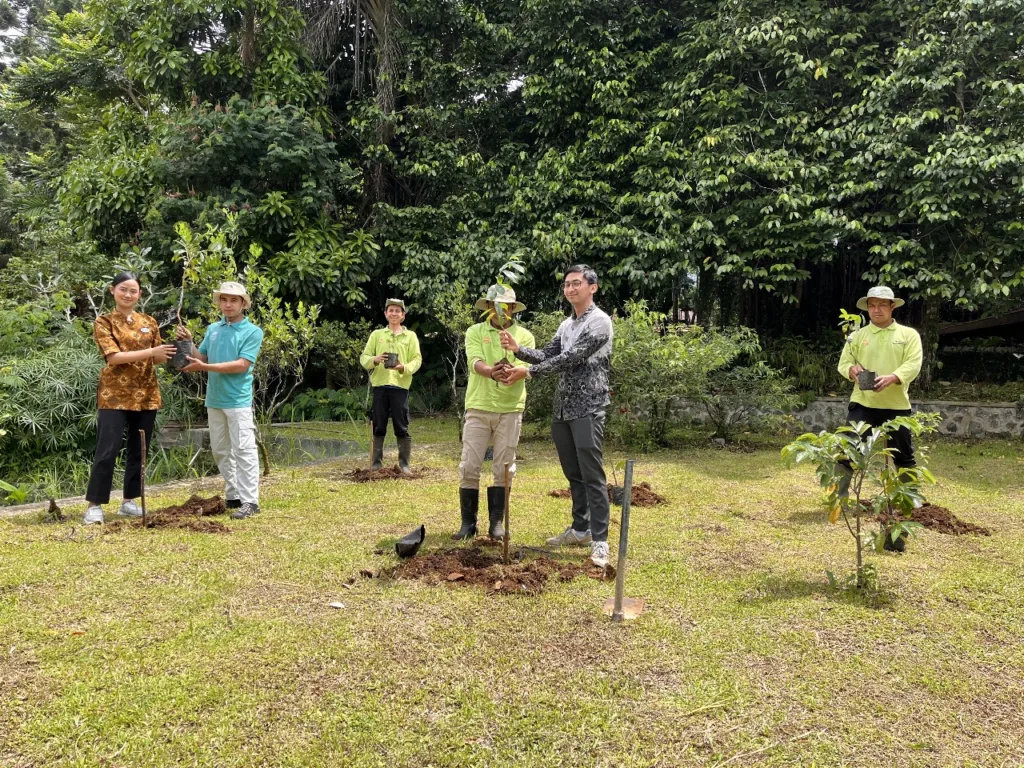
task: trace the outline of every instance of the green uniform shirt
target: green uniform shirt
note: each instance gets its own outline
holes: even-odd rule
[[[894,374],[901,380],[880,392],[860,390],[856,384],[851,397],[852,401],[871,408],[905,410],[911,407],[908,395],[909,386],[919,375],[923,357],[922,342],[917,331],[893,321],[887,328],[881,328],[872,324],[859,329],[844,346],[838,369],[843,378],[848,378],[849,368],[856,364],[861,365],[864,369],[874,371],[878,376]]]
[[[393,386],[409,390],[413,374],[419,370],[422,360],[418,339],[415,333],[403,327],[399,334],[393,334],[389,327],[376,330],[370,335],[359,361],[364,369],[371,371],[370,382],[373,387],[382,386]],[[404,372],[399,373],[397,369],[386,369],[383,363],[375,365],[373,358],[383,353],[397,353],[399,362],[404,365]]]
[[[466,353],[470,371],[464,408],[496,413],[522,412],[525,408],[526,398],[526,380],[521,380],[510,386],[503,385],[474,371],[475,361],[482,361],[491,366],[506,356],[506,351],[501,348],[499,331],[488,322],[482,322],[472,326],[467,330],[465,339]],[[533,334],[514,321],[507,329],[520,346],[533,348],[536,342]],[[525,364],[513,357],[511,361],[516,366]]]

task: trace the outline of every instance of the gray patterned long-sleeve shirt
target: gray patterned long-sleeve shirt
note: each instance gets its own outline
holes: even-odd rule
[[[559,374],[560,378],[554,396],[553,416],[557,420],[567,421],[591,415],[606,408],[610,402],[610,372],[613,336],[612,321],[606,313],[593,304],[580,317],[572,316],[562,322],[552,340],[540,350],[520,347],[515,357],[530,364],[530,377]]]

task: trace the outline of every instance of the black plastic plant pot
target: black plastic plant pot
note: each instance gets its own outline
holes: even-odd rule
[[[392,369],[397,367],[399,363],[398,357],[398,353],[386,353],[386,358],[384,362],[384,367],[388,369]]]
[[[175,353],[168,363],[169,367],[176,370],[180,370],[189,364],[187,357],[191,355],[193,342],[187,339],[185,340],[178,340],[174,342],[176,349]]]
[[[874,384],[876,376],[876,372],[872,371],[864,370],[857,375],[858,379],[859,389],[865,391],[874,389]]]
[[[415,555],[425,539],[425,526],[421,525],[396,542],[396,552],[399,558],[408,558]]]
[[[625,491],[624,488],[616,485],[609,485],[608,488],[610,500],[613,504],[621,506],[624,501],[624,495]]]
[[[885,538],[883,544],[883,549],[886,551],[897,552],[903,553],[906,548],[907,534],[905,533],[901,534],[894,542],[891,535],[891,529],[887,528],[885,531]]]

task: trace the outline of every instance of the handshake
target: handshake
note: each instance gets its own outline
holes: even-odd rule
[[[500,384],[511,385],[529,376],[528,369],[524,366],[514,366],[508,359],[501,359],[494,364],[487,375]],[[519,345],[508,331],[502,330],[500,334],[501,347],[507,352],[515,352],[519,351]]]

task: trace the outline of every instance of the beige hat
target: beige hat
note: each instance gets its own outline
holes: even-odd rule
[[[213,292],[213,299],[218,302],[221,295],[240,296],[243,300],[244,308],[248,309],[251,305],[251,299],[245,287],[240,283],[232,281],[221,282],[220,288]]]
[[[858,309],[866,311],[868,308],[867,303],[868,299],[872,298],[888,300],[893,302],[895,308],[901,307],[905,304],[905,300],[895,297],[894,293],[890,288],[882,286],[869,288],[867,295],[858,300],[856,305]]]
[[[403,313],[407,312],[406,306],[404,300],[396,298],[390,298],[386,300],[384,310],[385,308],[385,312],[389,306],[398,306],[403,312]]]
[[[487,295],[480,299],[475,304],[475,308],[481,310],[487,310],[487,302],[494,302],[504,304],[512,304],[514,305],[510,311],[512,315],[526,310],[526,306],[517,300],[514,290],[506,286],[499,284],[494,284],[488,290]]]

